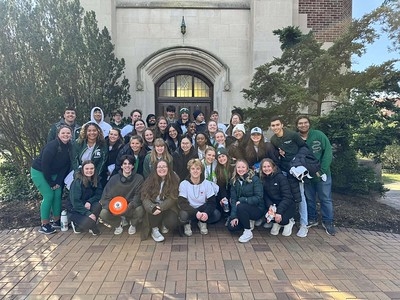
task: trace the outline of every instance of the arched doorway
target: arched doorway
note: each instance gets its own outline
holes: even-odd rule
[[[180,108],[184,107],[189,108],[191,114],[197,109],[203,111],[207,121],[209,118],[210,114],[213,109],[213,83],[204,76],[192,70],[180,70],[169,73],[156,82],[155,87],[155,110],[157,116],[165,115],[167,105],[174,105],[176,108],[178,118]]]

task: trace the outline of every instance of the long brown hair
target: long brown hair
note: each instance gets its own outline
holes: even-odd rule
[[[153,146],[153,148],[150,152],[150,161],[153,166],[155,166],[156,162],[159,161],[157,157],[156,146],[164,146],[164,151],[162,154],[162,159],[166,161],[170,165],[172,165],[172,157],[169,152],[168,149],[167,143],[161,138],[156,138],[154,141]]]
[[[96,168],[94,163],[90,160],[87,160],[83,162],[81,167],[79,171],[75,175],[75,179],[81,179],[82,183],[86,189],[89,185],[90,182],[94,188],[95,187],[96,188],[98,184],[98,177],[96,173],[96,172],[89,178],[88,177],[84,175],[84,166],[88,164],[93,164],[93,165],[96,171]]]
[[[142,199],[149,199],[153,201],[156,199],[160,192],[161,182],[163,181],[161,177],[158,176],[157,172],[157,168],[160,163],[163,162],[167,165],[168,171],[164,180],[164,184],[159,198],[163,199],[167,198],[174,199],[178,198],[180,178],[173,172],[172,167],[166,160],[162,159],[156,163],[154,168],[147,179],[143,183],[141,191],[141,195]]]
[[[227,161],[225,165],[220,164],[217,156],[217,165],[215,169],[215,171],[218,185],[219,184],[223,184],[227,185],[231,179],[233,169],[230,163],[230,159],[228,155],[229,154],[222,154],[225,155],[227,157]]]

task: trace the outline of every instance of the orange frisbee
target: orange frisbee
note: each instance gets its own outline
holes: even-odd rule
[[[124,213],[127,209],[128,205],[127,201],[124,197],[120,196],[115,196],[117,197],[112,198],[109,204],[109,210],[112,214],[116,215],[120,215]]]

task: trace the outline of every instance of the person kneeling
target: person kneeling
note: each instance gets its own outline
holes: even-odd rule
[[[250,241],[253,237],[253,235],[250,222],[261,218],[265,210],[265,205],[263,199],[263,187],[261,181],[255,174],[253,170],[249,170],[247,162],[243,160],[238,160],[235,165],[231,188],[231,210],[230,221],[228,224],[228,230],[233,231],[244,229],[243,233],[239,238],[239,242],[244,243]]]
[[[179,186],[179,193],[178,204],[180,209],[179,218],[182,224],[184,224],[184,233],[187,237],[192,235],[191,220],[197,220],[199,229],[201,234],[208,234],[207,223],[214,223],[219,221],[221,217],[221,214],[216,207],[216,195],[218,192],[218,186],[210,181],[204,179],[204,167],[199,159],[190,159],[187,165],[189,172],[189,178],[181,182]]]
[[[161,233],[166,233],[170,230],[175,229],[178,224],[178,210],[177,203],[178,195],[179,177],[173,172],[172,168],[166,160],[160,159],[155,165],[153,170],[143,184],[142,193],[142,200],[144,209],[147,213],[143,219],[142,239],[146,239],[148,237],[151,227],[151,235],[155,242],[159,242],[164,241],[164,237]]]
[[[75,233],[79,233],[83,231],[88,231],[95,235],[101,234],[97,226],[97,220],[102,208],[99,202],[103,190],[98,176],[95,171],[95,167],[92,161],[88,160],[83,162],[82,166],[75,175],[75,178],[71,185],[69,196],[72,207],[70,218],[71,220],[71,225]]]
[[[282,226],[284,228],[282,234],[284,236],[290,236],[292,233],[292,228],[295,223],[294,218],[296,206],[293,197],[287,177],[283,174],[275,163],[271,159],[267,158],[262,160],[261,165],[260,163],[261,170],[260,174],[264,191],[264,199],[269,210],[267,213],[273,221],[273,225],[270,233],[277,236]],[[275,206],[275,211],[271,208]]]
[[[119,170],[117,174],[113,175],[105,186],[100,203],[102,204],[103,208],[100,214],[100,218],[106,223],[115,228],[114,233],[116,236],[123,232],[122,216],[124,216],[130,225],[128,233],[132,235],[136,233],[136,226],[141,222],[144,212],[140,195],[142,185],[144,180],[142,175],[138,174],[134,171],[135,157],[131,155],[124,155],[120,158],[121,162],[121,170]],[[113,214],[109,208],[109,204],[112,199],[118,196],[122,196],[127,200],[128,206],[126,211],[119,215]]]

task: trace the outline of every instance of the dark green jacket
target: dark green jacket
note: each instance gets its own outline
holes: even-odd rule
[[[284,128],[283,131],[284,132],[282,137],[279,137],[274,134],[271,138],[271,142],[277,149],[281,149],[286,152],[284,157],[280,156],[280,167],[283,171],[288,172],[290,168],[290,163],[296,155],[301,147],[306,146],[306,142],[302,139],[298,133],[288,129]]]
[[[81,178],[76,178],[72,183],[70,188],[69,195],[70,201],[72,206],[72,210],[83,215],[88,216],[93,213],[85,207],[85,203],[88,202],[91,204],[93,204],[99,201],[101,197],[103,189],[99,181],[96,188],[90,182],[88,187],[84,186]]]
[[[241,203],[246,203],[250,205],[258,207],[260,210],[265,211],[265,205],[263,197],[263,186],[261,181],[258,176],[254,175],[254,171],[248,171],[241,179],[237,179],[232,183],[231,188],[231,208],[232,206],[231,215],[231,219],[237,218],[237,209],[236,204],[238,200]]]
[[[326,135],[322,131],[318,130],[310,129],[307,138],[306,142],[309,148],[313,152],[314,156],[318,159],[321,165],[321,169],[320,174],[324,174],[331,175],[330,165],[331,165],[333,155],[332,154],[332,147],[330,142]]]

